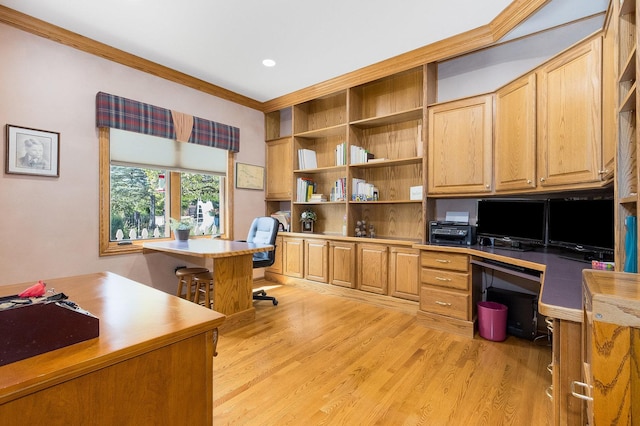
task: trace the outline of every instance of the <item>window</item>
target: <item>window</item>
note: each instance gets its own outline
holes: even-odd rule
[[[113,129],[100,129],[101,157],[101,212],[100,255],[106,255],[141,251],[140,243],[146,240],[171,237],[169,218],[192,217],[196,225],[192,233],[196,235],[225,235],[228,226],[227,218],[229,214],[225,195],[227,191],[227,170],[231,170],[228,151]]]

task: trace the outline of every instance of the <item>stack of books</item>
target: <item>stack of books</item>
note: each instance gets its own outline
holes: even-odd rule
[[[312,179],[304,177],[297,178],[297,187],[296,202],[307,202],[310,200],[311,196],[315,191],[315,183]]]
[[[317,161],[316,152],[312,150],[308,149],[299,149],[298,152],[299,169],[313,169],[318,168]]]
[[[325,202],[327,201],[327,197],[323,194],[319,194],[313,193],[310,198],[309,201],[312,202]]]

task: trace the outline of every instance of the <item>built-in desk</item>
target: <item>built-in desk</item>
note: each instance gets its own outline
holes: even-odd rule
[[[546,390],[553,403],[553,425],[583,425],[582,405],[571,393],[571,382],[581,377],[581,324],[583,320],[582,299],[582,270],[591,268],[590,264],[562,257],[563,252],[557,249],[541,248],[534,251],[515,251],[477,245],[469,247],[453,247],[433,245],[415,245],[422,250],[430,250],[442,252],[454,252],[465,253],[473,259],[484,259],[493,260],[540,272],[541,287],[538,303],[538,311],[548,319],[549,329],[553,331],[552,338],[553,352],[550,367],[552,374],[551,386]]]

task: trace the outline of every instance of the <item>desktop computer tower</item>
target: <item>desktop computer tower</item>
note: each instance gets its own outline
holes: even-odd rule
[[[537,320],[538,314],[537,310],[538,296],[536,295],[518,292],[499,288],[489,287],[486,291],[486,300],[499,303],[508,307],[507,318],[507,333],[519,337],[532,340],[536,337],[537,331]]]

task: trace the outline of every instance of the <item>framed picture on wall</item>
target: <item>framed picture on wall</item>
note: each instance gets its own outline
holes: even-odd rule
[[[264,167],[240,163],[236,163],[236,188],[245,189],[264,190]]]
[[[9,174],[17,174],[32,175],[52,177],[59,177],[59,163],[60,133],[16,126],[8,124],[6,126],[6,157],[5,171]]]

